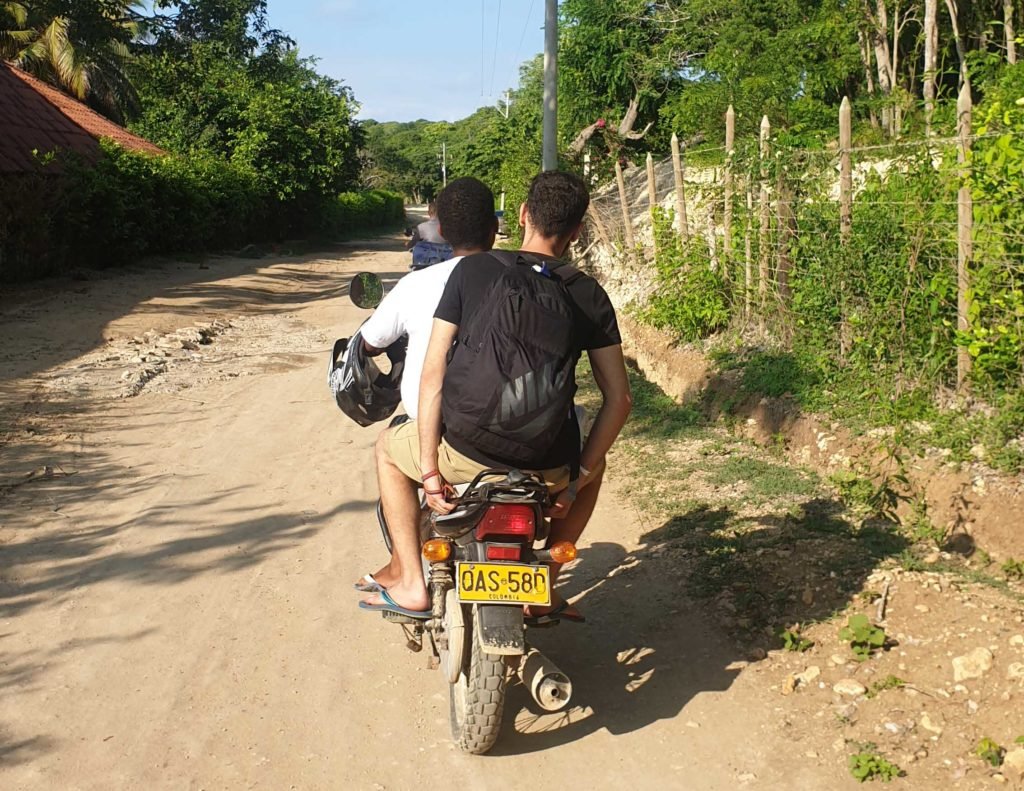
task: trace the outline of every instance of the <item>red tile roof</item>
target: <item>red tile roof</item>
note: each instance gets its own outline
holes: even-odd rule
[[[158,155],[167,153],[155,145],[105,118],[82,103],[11,65],[0,62],[0,173],[24,172],[34,170],[36,165],[33,151],[43,154],[56,150],[71,150],[90,158],[99,156],[99,138],[109,138],[127,149]]]

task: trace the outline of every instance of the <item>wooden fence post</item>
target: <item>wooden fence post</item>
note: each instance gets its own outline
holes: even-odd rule
[[[726,161],[724,175],[724,201],[723,220],[724,234],[723,249],[725,270],[728,275],[731,264],[732,245],[733,191],[733,163],[735,128],[735,113],[733,107],[730,103],[726,115],[726,132],[725,145]]]
[[[840,175],[839,180],[840,226],[840,238],[842,246],[847,247],[852,231],[852,111],[848,97],[844,97],[840,107],[839,122]],[[845,274],[839,276],[839,297],[840,301],[839,356],[841,362],[845,363],[849,349],[849,336],[846,312],[846,288]]]
[[[770,227],[770,214],[768,176],[768,159],[770,151],[769,141],[770,135],[770,122],[766,114],[762,120],[760,127],[760,145],[759,149],[760,169],[760,194],[759,263],[758,286],[760,309],[760,325],[764,328],[765,314],[767,304],[769,275],[770,245],[769,233]]]
[[[776,276],[779,302],[785,310],[789,308],[791,295],[789,281],[789,277],[793,267],[792,252],[792,246],[795,236],[795,215],[792,205],[792,194],[785,177],[784,169],[780,163],[777,176],[777,253]]]
[[[967,182],[970,174],[969,157],[971,144],[972,104],[970,84],[965,82],[958,96],[957,107],[959,145],[958,150],[961,184],[958,195],[958,266],[957,271],[958,293],[958,331],[965,332],[969,329],[970,304],[969,293],[970,284],[969,269],[973,253],[972,236],[972,200],[971,189]],[[972,366],[972,359],[966,346],[957,346],[957,390],[963,390],[967,385],[966,381]]]
[[[844,244],[848,241],[852,228],[852,163],[851,159],[852,137],[852,122],[851,107],[848,97],[844,97],[840,107],[839,124],[840,174],[839,185],[840,215],[840,229],[841,239]]]
[[[684,170],[678,137],[674,132],[671,139],[671,147],[673,164],[674,182],[676,197],[676,212],[679,233],[684,243],[688,241],[689,235],[688,222],[684,188]]]
[[[603,245],[610,248],[610,239],[599,213],[595,208],[593,200],[588,207],[588,212],[595,226],[598,237]]]
[[[709,204],[707,215],[707,241],[709,256],[709,264],[712,271],[717,271],[719,268],[719,263],[717,249],[716,227],[715,222],[713,204]]]
[[[658,206],[656,178],[652,154],[648,152],[646,158],[646,167],[649,207],[651,219],[651,224],[652,242],[654,249],[655,256],[657,256],[657,240],[655,230],[655,208]]]
[[[745,248],[744,295],[744,313],[745,319],[749,320],[751,309],[752,285],[752,234],[753,212],[753,194],[748,176],[746,191],[746,199],[747,213],[744,242]]]
[[[928,138],[933,137],[932,120],[934,114],[937,85],[938,41],[938,23],[937,18],[938,0],[925,0],[925,5],[923,29],[924,45],[924,57],[923,92],[925,108],[925,133]]]
[[[615,171],[622,214],[624,225],[624,236],[628,254],[630,258],[635,257],[635,252],[636,248],[629,208],[622,169],[620,162],[616,159],[615,166]]]

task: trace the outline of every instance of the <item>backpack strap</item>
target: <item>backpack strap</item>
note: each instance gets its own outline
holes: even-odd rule
[[[521,251],[499,250],[492,250],[486,253],[507,267],[513,267],[521,261],[529,265],[540,264],[546,264],[550,273],[558,272],[558,279],[566,286],[584,276],[583,272],[558,259],[546,259],[532,253],[525,253]]]
[[[487,254],[507,267],[514,267],[523,256],[519,251],[507,250],[497,250],[491,249]]]

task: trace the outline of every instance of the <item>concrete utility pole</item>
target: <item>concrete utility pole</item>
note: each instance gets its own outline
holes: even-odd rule
[[[443,186],[447,187],[447,169],[446,146],[446,142],[442,141],[441,162]]]
[[[543,117],[542,171],[556,170],[558,165],[557,140],[557,61],[558,39],[558,0],[546,0],[545,23]]]

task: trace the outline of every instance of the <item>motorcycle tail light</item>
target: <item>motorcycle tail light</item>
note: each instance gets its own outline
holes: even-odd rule
[[[476,528],[475,533],[477,540],[484,540],[490,536],[521,536],[528,540],[533,540],[535,533],[535,511],[530,505],[511,504],[509,505],[491,505],[487,510]]]
[[[488,545],[486,548],[486,556],[488,560],[505,561],[518,561],[521,557],[521,545]]]

